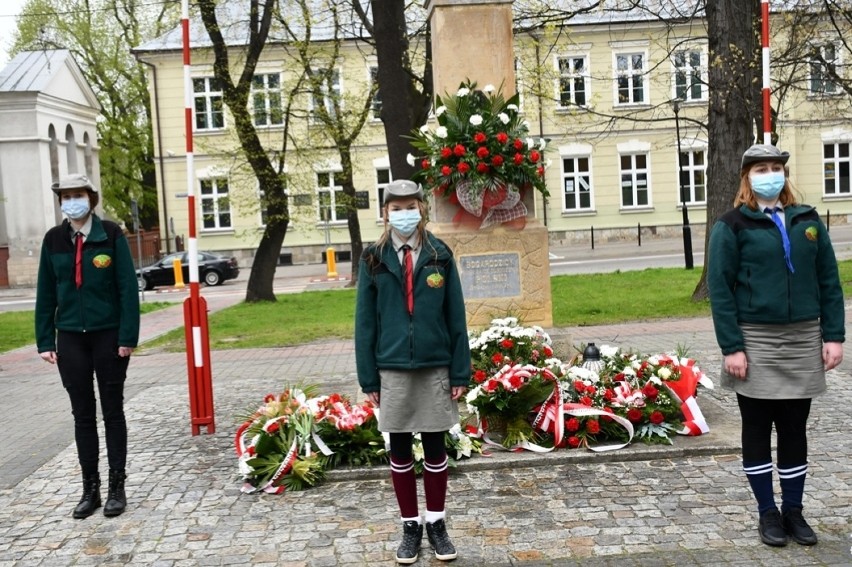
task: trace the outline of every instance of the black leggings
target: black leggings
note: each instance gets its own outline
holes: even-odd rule
[[[753,463],[771,462],[771,431],[774,423],[777,436],[777,463],[785,465],[797,465],[807,462],[807,439],[806,426],[812,399],[781,399],[775,400],[750,398],[738,394],[737,397],[742,419],[742,454],[744,462]]]
[[[94,386],[96,376],[105,431],[108,461],[111,470],[125,471],[127,448],[127,433],[123,402],[123,390],[130,357],[118,357],[118,329],[82,333],[59,331],[57,335],[58,368],[63,384],[70,398],[75,427],[75,438],[79,461],[84,475],[98,473],[99,443],[96,421],[96,400]]]
[[[442,461],[446,455],[446,451],[444,442],[445,432],[421,432],[421,438],[425,460],[434,463]],[[390,452],[392,457],[397,461],[401,463],[409,462],[413,457],[413,449],[412,445],[413,437],[413,433],[390,433]]]

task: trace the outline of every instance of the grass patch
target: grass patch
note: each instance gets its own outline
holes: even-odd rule
[[[242,303],[209,315],[210,349],[279,347],[302,344],[322,339],[341,338],[352,338],[354,331],[355,289],[338,289],[277,295],[277,302]],[[185,332],[183,328],[173,330],[159,338],[144,344],[144,348],[160,348],[173,352],[185,350]]]
[[[709,301],[693,302],[691,297],[701,274],[700,270],[687,271],[683,269],[658,268],[635,271],[580,275],[555,276],[551,278],[554,326],[558,327],[609,324],[630,321],[666,318],[709,316]]]
[[[29,345],[35,345],[34,311],[27,311],[0,312],[0,352],[5,352]],[[175,305],[167,302],[147,302],[140,304],[140,313],[144,314]]]

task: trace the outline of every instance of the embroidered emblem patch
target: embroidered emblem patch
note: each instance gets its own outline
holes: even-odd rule
[[[812,227],[807,228],[805,232],[805,235],[808,240],[815,241],[818,239],[818,230],[816,227],[810,226]]]
[[[93,265],[97,268],[105,268],[111,265],[112,260],[110,256],[106,254],[101,254],[93,257]]]
[[[442,275],[438,273],[433,273],[427,277],[427,283],[429,287],[434,288],[439,288],[443,287],[444,283],[444,279]]]

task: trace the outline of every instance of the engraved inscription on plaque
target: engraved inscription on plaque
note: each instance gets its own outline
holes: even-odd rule
[[[469,255],[459,257],[459,264],[462,287],[466,299],[475,299],[501,297],[512,297],[521,295],[520,275],[520,262],[518,253],[503,253],[501,254]]]

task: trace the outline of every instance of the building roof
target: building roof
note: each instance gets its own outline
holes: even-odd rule
[[[62,49],[58,50],[30,51],[18,53],[0,72],[0,92],[39,92],[45,90],[54,76],[71,56],[69,50]]]
[[[95,94],[69,50],[65,49],[48,49],[44,50],[19,52],[0,72],[0,93],[45,93],[61,98],[99,110],[101,107]],[[66,91],[69,84],[75,84],[78,90],[75,94]]]
[[[307,0],[310,7],[310,27],[306,26],[305,17],[292,2],[281,3],[281,16],[280,21],[274,18],[267,43],[284,43],[303,39],[310,33],[310,40],[316,42],[335,39],[335,27],[342,38],[348,40],[366,38],[369,34],[348,2],[329,2],[325,0]],[[216,4],[217,21],[226,44],[232,46],[246,45],[249,37],[249,27],[248,2],[230,0]],[[180,25],[163,35],[134,48],[132,52],[137,53],[177,50],[182,49],[182,30]],[[190,48],[211,47],[211,42],[199,15],[190,17]],[[405,12],[411,20],[410,25],[416,25],[417,14],[419,14],[419,23],[423,24],[425,12],[421,9],[410,9]],[[369,13],[369,3],[365,2],[366,8]],[[336,8],[337,14],[333,13],[332,8]],[[335,26],[335,15],[338,22]]]

